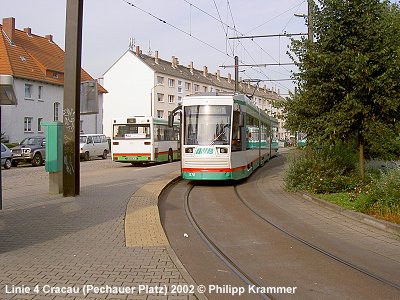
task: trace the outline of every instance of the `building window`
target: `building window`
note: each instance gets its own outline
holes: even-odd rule
[[[158,102],[164,102],[164,94],[158,93],[157,94],[157,98]]]
[[[168,103],[174,103],[175,102],[174,97],[176,96],[172,95],[168,95]]]
[[[207,91],[207,86],[203,86],[203,92],[206,93]]]
[[[157,84],[160,85],[164,85],[164,77],[160,76],[157,76]]]
[[[33,88],[32,84],[25,84],[25,99],[32,99],[32,92]]]
[[[58,121],[59,119],[59,108],[60,104],[59,102],[55,102],[54,104],[53,117],[53,121]]]
[[[197,92],[199,91],[199,85],[198,84],[194,84],[194,91]]]
[[[42,128],[41,121],[42,123],[43,118],[38,118],[37,128],[38,132],[42,132],[43,131]]]
[[[38,100],[43,100],[43,86],[38,86]]]
[[[164,112],[163,110],[157,110],[157,118],[163,118]]]
[[[183,97],[179,96],[178,96],[177,100],[178,98],[178,103],[182,103],[182,98]]]
[[[175,80],[174,79],[170,79],[169,77],[168,82],[168,86],[170,87],[174,87],[175,85]]]
[[[32,132],[32,119],[34,118],[30,117],[25,117],[24,120],[24,131],[27,132]]]
[[[186,91],[189,91],[191,87],[191,84],[187,82],[185,82],[185,87]]]

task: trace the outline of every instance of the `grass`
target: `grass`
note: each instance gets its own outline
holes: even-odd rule
[[[359,176],[356,152],[344,145],[339,144],[334,147],[315,149],[308,147],[304,149],[293,152],[288,158],[288,163],[285,168],[284,178],[286,189],[290,191],[303,190],[322,199],[338,205],[346,209],[352,210],[394,223],[400,224],[400,169],[377,170],[367,169],[364,181]]]
[[[400,224],[400,211],[387,210],[383,210],[375,205],[370,207],[366,204],[369,202],[369,195],[363,193],[343,192],[338,193],[324,194],[314,194],[314,196],[323,200],[333,203],[346,209],[355,211],[369,215],[376,218],[398,224]]]

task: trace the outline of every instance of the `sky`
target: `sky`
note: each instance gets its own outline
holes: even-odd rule
[[[239,63],[248,65],[265,64],[292,63],[286,52],[291,39],[284,37],[277,37],[229,40],[230,37],[241,36],[272,35],[286,33],[306,33],[307,29],[304,18],[294,16],[294,14],[307,14],[307,0],[301,0],[139,0],[84,0],[82,43],[82,66],[93,78],[100,78],[129,48],[130,40],[146,54],[153,54],[157,49],[160,58],[170,61],[172,56],[178,57],[180,64],[187,65],[192,61],[196,69],[202,70],[205,65],[210,73],[215,73],[218,69],[225,78],[229,72],[234,76],[234,67],[220,67],[234,65],[234,55],[239,57]],[[42,35],[52,34],[55,42],[64,50],[66,0],[0,0],[2,5],[0,10],[1,24],[3,18],[14,17],[17,29],[31,28],[33,34]],[[289,90],[294,91],[294,85],[290,79],[292,72],[296,72],[293,65],[269,65],[265,67],[240,66],[239,78],[264,80],[259,85],[265,84],[285,97]]]

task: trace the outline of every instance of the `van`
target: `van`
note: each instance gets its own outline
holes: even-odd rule
[[[92,157],[102,157],[102,159],[106,159],[109,152],[109,145],[106,136],[103,134],[80,134],[80,157],[87,161]]]

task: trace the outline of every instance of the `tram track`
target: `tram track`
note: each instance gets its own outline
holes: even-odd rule
[[[316,251],[350,268],[366,275],[392,287],[400,291],[400,285],[386,279],[350,262],[341,258],[334,254],[300,237],[268,219],[263,215],[247,201],[241,196],[237,185],[235,185],[234,189],[237,196],[244,205],[258,217],[265,222],[278,230],[288,236]]]
[[[253,278],[224,253],[213,241],[211,237],[201,228],[192,212],[190,207],[189,196],[191,192],[195,186],[193,184],[188,190],[185,195],[185,199],[184,206],[186,215],[193,226],[197,232],[212,251],[215,255],[219,257],[228,268],[248,285],[253,285],[259,288],[262,288],[262,285],[258,284],[254,278]],[[264,299],[273,300],[277,299],[270,294],[265,293],[258,294]]]
[[[320,235],[309,232],[307,227],[302,233],[300,229],[292,230],[297,223],[297,218],[292,224],[287,223],[289,217],[283,217],[283,222],[276,222],[282,215],[282,211],[275,215],[276,211],[272,209],[269,214],[251,198],[264,197],[257,187],[257,179],[260,173],[257,171],[251,178],[233,185],[211,183],[198,183],[178,182],[181,191],[170,197],[175,198],[174,211],[178,206],[178,202],[182,202],[182,213],[188,224],[184,230],[189,233],[189,225],[193,231],[189,235],[191,240],[182,243],[182,236],[171,237],[167,229],[167,236],[172,241],[171,245],[177,252],[184,253],[183,248],[188,246],[191,251],[199,246],[190,245],[196,234],[208,250],[202,255],[215,256],[244,284],[258,287],[281,286],[298,286],[302,293],[299,299],[330,299],[362,297],[366,299],[386,298],[391,300],[393,295],[399,295],[400,285],[391,280],[387,273],[373,272],[363,262],[369,263],[370,257],[366,256],[360,265],[358,260],[353,261],[352,256],[338,255],[330,250],[335,241],[325,247],[325,243],[319,241]],[[205,275],[200,281],[196,277],[197,271],[192,271],[192,261],[194,256],[201,255],[194,251],[189,258],[183,258],[183,263],[198,284],[202,284],[210,275]],[[289,299],[294,295],[281,295],[273,293],[262,293],[257,296],[266,299]],[[204,262],[203,272],[211,272],[220,269]],[[339,250],[346,252],[356,252],[358,248],[348,248],[343,244]],[[220,295],[208,295],[210,299],[222,299]],[[222,282],[234,285],[231,277]],[[174,239],[178,241],[178,247],[174,247]],[[273,167],[278,163],[274,162],[267,167]],[[363,286],[371,289],[371,291],[363,290]],[[376,264],[382,262],[378,258]]]

